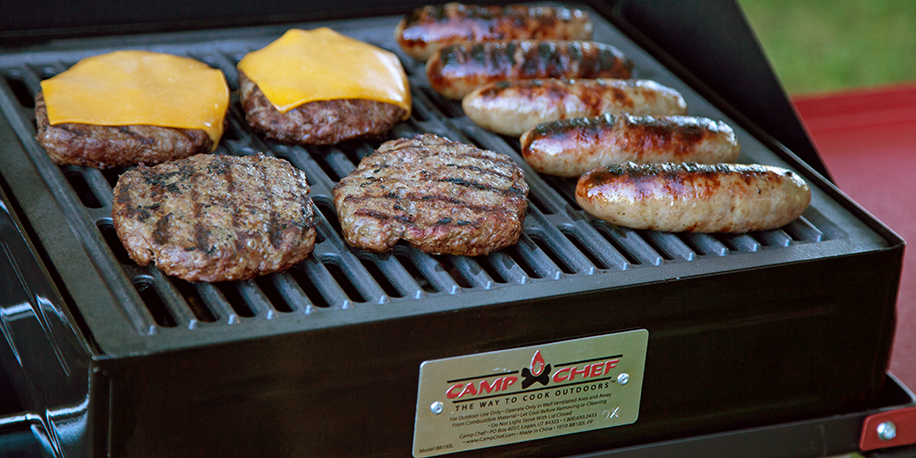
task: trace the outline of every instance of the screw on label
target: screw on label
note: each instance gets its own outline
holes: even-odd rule
[[[896,425],[891,421],[887,421],[880,423],[877,427],[877,433],[879,438],[884,441],[888,441],[894,439],[896,436]]]
[[[438,415],[442,413],[444,409],[443,403],[438,401],[432,403],[430,407],[431,412],[435,415]]]
[[[617,383],[620,385],[626,385],[629,381],[629,375],[626,373],[622,373],[618,375],[617,379]]]

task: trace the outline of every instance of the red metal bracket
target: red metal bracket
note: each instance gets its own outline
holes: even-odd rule
[[[916,406],[890,410],[874,414],[865,418],[859,442],[860,451],[867,451],[885,448],[916,444]]]

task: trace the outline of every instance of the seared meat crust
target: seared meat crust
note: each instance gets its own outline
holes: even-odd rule
[[[374,154],[363,159],[357,168],[334,187],[334,199],[345,239],[353,246],[376,252],[388,252],[401,238],[428,253],[476,256],[486,254],[516,243],[521,233],[527,204],[528,187],[522,170],[507,156],[445,139],[432,134],[424,134],[412,139],[398,139],[384,143]]]
[[[55,163],[63,165],[77,165],[102,168],[140,164],[154,165],[164,162],[185,158],[196,154],[209,152],[213,145],[211,139],[204,130],[172,128],[148,125],[110,126],[76,123],[50,124],[45,101],[42,93],[38,93],[35,102],[35,113],[37,128],[37,139]]]
[[[479,41],[513,39],[541,39],[588,40],[592,37],[593,26],[587,13],[580,10],[559,6],[538,6],[521,4],[501,6],[466,5],[459,3],[449,3],[442,5],[428,5],[415,10],[400,21],[395,32],[396,41],[406,53],[415,59],[426,60],[436,50],[446,45],[464,41]]]
[[[479,86],[498,81],[555,78],[630,78],[634,65],[630,59],[615,47],[601,43],[586,41],[540,40],[502,40],[468,43],[458,43],[441,48],[431,56],[426,65],[426,72],[430,87],[447,98],[459,100]]]
[[[393,104],[363,99],[341,99],[306,103],[285,113],[278,111],[271,103],[256,84],[240,71],[239,78],[241,104],[248,124],[255,130],[270,138],[287,143],[327,145],[351,139],[380,136],[386,133],[403,118],[406,113],[404,109]]]
[[[313,208],[305,175],[286,161],[261,155],[244,157],[207,154],[150,167],[140,166],[121,175],[115,188],[112,215],[115,230],[131,258],[143,267],[152,262],[165,273],[189,281],[217,281],[250,279],[258,275],[285,270],[306,257],[312,251],[316,235]]]

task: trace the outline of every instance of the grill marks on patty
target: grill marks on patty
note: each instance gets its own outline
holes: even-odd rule
[[[345,200],[355,204],[368,206],[356,209],[356,214],[387,217],[377,209],[389,207],[396,212],[388,216],[405,222],[414,222],[423,216],[417,212],[423,207],[432,208],[450,208],[455,211],[462,207],[473,213],[494,213],[499,212],[506,196],[526,194],[513,181],[513,177],[487,166],[495,165],[479,157],[465,155],[447,156],[432,156],[418,160],[423,168],[405,173],[403,168],[380,167],[367,176],[363,176],[363,182],[359,185],[364,188],[376,184],[375,188],[360,196],[347,196]],[[442,216],[436,224],[449,224],[454,218]],[[488,184],[482,180],[488,178],[496,180],[496,185]],[[467,189],[449,191],[451,185]],[[465,161],[471,164],[456,164],[456,159]],[[438,191],[433,196],[428,191]],[[407,161],[404,156],[396,158]],[[464,224],[474,224],[467,220]],[[427,184],[412,186],[423,182]],[[414,187],[418,191],[410,191]],[[391,201],[389,205],[383,201]]]
[[[117,233],[132,259],[142,266],[152,262],[168,274],[192,281],[240,280],[285,269],[306,257],[312,250],[316,234],[309,189],[304,174],[285,161],[262,156],[238,157],[219,155],[199,155],[188,159],[153,167],[141,166],[122,175],[115,189],[113,219]]]
[[[463,255],[480,255],[514,244],[520,235],[526,207],[528,189],[521,170],[507,156],[445,139],[431,134],[425,134],[413,139],[400,139],[384,143],[376,153],[363,159],[358,168],[335,187],[334,196],[345,238],[351,245],[377,252],[387,252],[400,238],[427,252]]]

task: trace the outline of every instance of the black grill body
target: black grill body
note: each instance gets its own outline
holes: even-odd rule
[[[484,131],[465,118],[459,106],[430,91],[421,65],[399,52],[392,35],[400,15],[380,15],[245,27],[66,39],[16,45],[0,53],[0,145],[0,171],[9,223],[5,223],[2,304],[2,361],[29,421],[37,421],[50,450],[61,456],[410,456],[419,368],[424,361],[644,328],[650,333],[639,419],[635,424],[466,452],[464,456],[566,456],[832,415],[847,415],[880,405],[894,325],[894,307],[902,262],[903,241],[841,194],[828,180],[624,19],[631,4],[585,5],[597,20],[595,40],[618,46],[636,62],[637,75],[680,89],[693,114],[724,120],[735,127],[743,149],[739,160],[794,168],[812,185],[813,204],[798,221],[778,230],[742,235],[669,234],[612,227],[585,214],[572,199],[573,181],[537,175],[519,156],[517,140]],[[307,173],[320,220],[316,252],[288,272],[244,282],[191,284],[166,277],[153,267],[141,268],[127,258],[111,227],[111,189],[122,171],[54,166],[34,139],[33,102],[40,80],[64,70],[83,57],[118,49],[146,49],[194,57],[224,71],[233,90],[237,89],[235,64],[246,53],[266,45],[290,27],[311,28],[325,26],[398,53],[408,73],[414,101],[414,116],[396,127],[390,138],[430,132],[510,155],[524,169],[532,193],[523,236],[517,246],[483,257],[430,256],[403,244],[386,256],[349,248],[341,239],[330,189],[382,141],[351,142],[331,147],[298,147],[266,142],[247,128],[234,94],[228,129],[218,153],[241,155],[262,152],[284,158]]]

